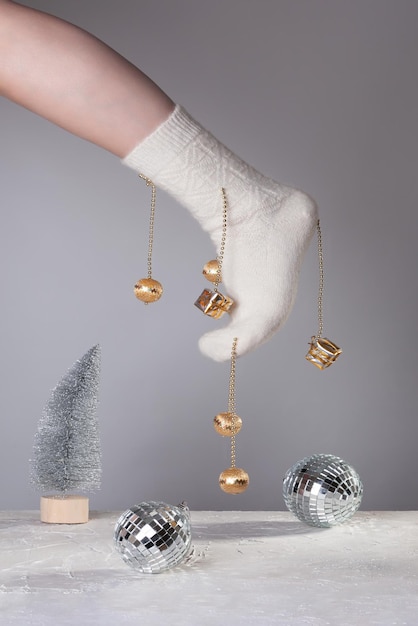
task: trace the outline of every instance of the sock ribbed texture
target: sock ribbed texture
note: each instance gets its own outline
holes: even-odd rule
[[[316,226],[317,210],[314,202],[305,194],[266,177],[238,157],[195,121],[181,106],[177,105],[167,120],[128,154],[122,162],[126,165],[150,178],[157,187],[165,190],[187,208],[209,234],[218,250],[221,241],[222,225],[222,204],[221,187],[225,188],[228,200],[228,225],[220,291],[234,299],[235,305],[231,311],[229,324],[205,334],[199,341],[201,352],[218,361],[229,360],[233,338],[238,337],[237,355],[242,355],[270,338],[285,323],[294,302],[301,263]],[[209,323],[220,324],[212,319]]]

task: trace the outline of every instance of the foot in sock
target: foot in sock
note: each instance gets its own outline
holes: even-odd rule
[[[239,337],[237,355],[243,355],[268,340],[285,323],[294,302],[301,264],[317,223],[317,209],[315,203],[304,193],[277,183],[258,172],[234,154],[194,120],[180,106],[176,107],[167,120],[125,157],[123,163],[149,177],[156,186],[165,190],[186,206],[207,232],[218,250],[221,241],[222,229],[222,204],[221,187],[225,189],[228,201],[228,223],[220,291],[235,301],[227,325],[207,333],[199,340],[199,347],[205,355],[217,361],[229,360],[233,337]]]

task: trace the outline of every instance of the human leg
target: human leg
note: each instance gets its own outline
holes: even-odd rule
[[[82,29],[50,15],[6,0],[0,0],[0,94],[73,133],[98,145],[122,158],[140,141],[166,119],[174,107],[174,103],[150,78],[104,43]]]
[[[244,354],[270,338],[284,323],[293,305],[301,262],[315,228],[317,213],[315,205],[308,196],[265,177],[236,156],[196,122],[180,107],[176,107],[167,95],[138,69],[99,40],[82,30],[61,20],[6,0],[0,0],[0,93],[71,132],[96,144],[123,158],[125,164],[143,173],[185,205],[210,235],[215,244],[219,246],[222,209],[220,188],[225,188],[230,208],[226,251],[223,268],[225,290],[236,302],[228,325],[203,336],[200,342],[201,351],[217,361],[228,360],[233,337],[239,337],[238,355]]]

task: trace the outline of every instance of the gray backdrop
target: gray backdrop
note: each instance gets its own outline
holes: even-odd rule
[[[418,3],[413,0],[210,0],[76,0],[70,1],[34,0],[25,4],[57,14],[91,31],[133,61],[234,151],[266,174],[310,192],[319,202],[325,253],[325,334],[345,350],[334,367],[322,373],[304,360],[310,336],[316,331],[317,262],[314,242],[304,264],[296,306],[285,328],[269,343],[237,362],[237,408],[245,423],[238,440],[238,463],[251,474],[251,487],[242,496],[227,496],[217,486],[218,473],[228,466],[228,442],[213,432],[212,417],[226,408],[229,365],[212,362],[198,353],[197,338],[216,323],[200,313],[192,304],[204,285],[200,267],[214,255],[211,243],[186,211],[162,192],[158,198],[153,273],[165,286],[164,299],[146,308],[133,297],[132,286],[146,271],[149,189],[112,156],[6,101],[1,99],[1,380],[0,411],[2,418],[0,465],[1,508],[37,508],[38,496],[28,484],[28,464],[37,423],[52,388],[76,359],[98,341],[102,347],[103,363],[99,413],[103,450],[103,487],[91,500],[92,508],[123,509],[143,499],[161,499],[174,504],[185,498],[193,509],[282,509],[281,480],[288,466],[315,451],[335,454],[354,464],[365,484],[364,509],[417,509],[418,502],[416,451],[418,434],[417,405],[416,260],[417,212],[417,36]]]

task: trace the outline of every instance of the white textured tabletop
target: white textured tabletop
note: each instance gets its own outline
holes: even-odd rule
[[[37,512],[0,512],[0,626],[131,625],[233,626],[258,625],[322,626],[329,625],[405,625],[418,626],[418,512],[359,512],[345,525],[322,530],[305,526],[286,512],[191,512],[195,554],[189,563],[158,575],[139,574],[125,564],[113,548],[113,529],[119,513],[92,513],[88,524],[74,526],[41,524]]]

